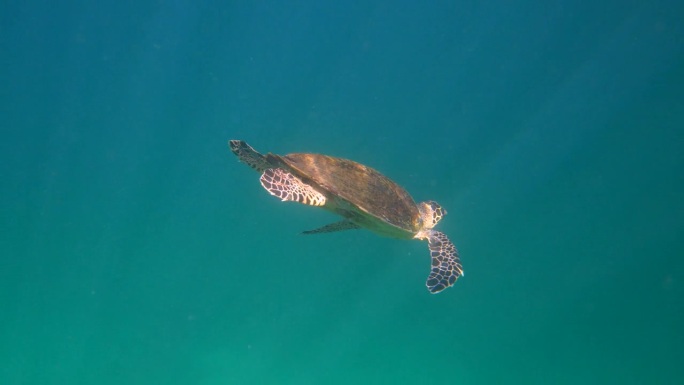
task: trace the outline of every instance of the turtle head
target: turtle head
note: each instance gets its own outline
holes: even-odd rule
[[[441,207],[437,202],[431,201],[426,201],[418,204],[418,210],[419,210],[422,222],[421,230],[427,230],[431,229],[447,214],[446,210]]]

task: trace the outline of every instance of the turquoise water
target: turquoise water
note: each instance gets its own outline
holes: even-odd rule
[[[676,2],[435,2],[427,6],[412,2],[261,2],[255,4],[182,1],[166,2],[3,2],[0,8],[0,110],[2,133],[0,144],[0,384],[667,384],[684,383],[684,299],[683,224],[684,28]],[[436,200],[449,211],[438,226],[459,248],[466,276],[441,294],[431,295],[423,285],[430,269],[426,242],[385,239],[362,230],[302,237],[299,233],[336,220],[326,212],[272,198],[259,186],[258,175],[237,161],[227,148],[228,139],[243,139],[264,153],[315,152],[350,158],[376,168],[406,187],[417,200]]]

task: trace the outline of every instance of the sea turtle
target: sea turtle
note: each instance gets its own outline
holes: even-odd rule
[[[260,154],[242,140],[230,140],[229,144],[231,151],[243,162],[261,174],[260,182],[268,192],[284,201],[293,201],[308,205],[321,207],[343,217],[343,220],[303,233],[313,234],[361,228],[365,228],[381,235],[397,238],[428,240],[431,257],[431,271],[425,285],[431,293],[437,293],[452,285],[463,272],[457,249],[445,234],[432,229],[447,212],[433,200],[416,204],[406,190],[374,169],[350,160],[317,154],[297,153],[282,156],[269,153],[265,155]]]

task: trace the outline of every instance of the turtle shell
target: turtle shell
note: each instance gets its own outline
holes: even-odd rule
[[[374,169],[350,160],[317,154],[301,153],[296,153],[283,156],[268,154],[267,158],[272,162],[277,159],[279,163],[284,164],[293,172],[307,183],[316,185],[329,193],[350,203],[362,212],[375,217],[390,225],[412,233],[418,232],[420,215],[414,200],[405,189]]]

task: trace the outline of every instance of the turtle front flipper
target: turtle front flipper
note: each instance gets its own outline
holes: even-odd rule
[[[431,293],[435,294],[454,284],[458,277],[463,276],[463,271],[458,252],[454,244],[448,238],[445,234],[434,230],[430,230],[423,235],[428,240],[431,257],[431,271],[426,283],[427,288]]]
[[[250,167],[261,173],[268,168],[273,167],[266,159],[263,155],[259,153],[250,146],[245,141],[239,140],[230,140],[229,145],[232,152],[238,157],[240,161],[246,164]]]
[[[269,168],[265,169],[260,179],[262,185],[270,194],[279,198],[283,201],[293,201],[314,206],[323,206],[326,202],[326,197],[293,175],[279,168]]]
[[[313,234],[326,233],[340,231],[355,229],[359,229],[360,226],[349,220],[345,219],[345,220],[340,221],[329,224],[315,229],[302,232],[302,234],[308,235]]]

